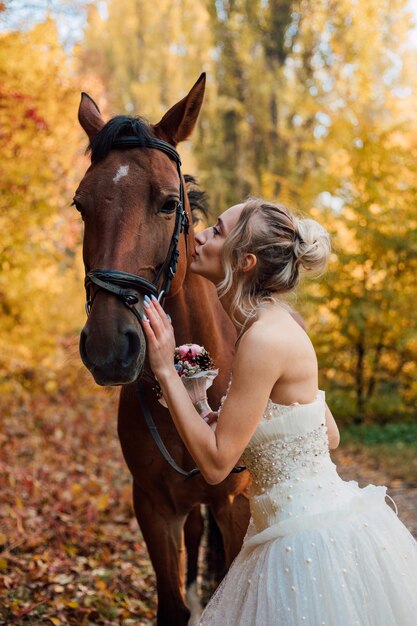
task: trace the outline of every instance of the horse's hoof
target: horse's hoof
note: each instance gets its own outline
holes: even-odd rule
[[[191,613],[189,621],[187,626],[199,626],[199,621],[202,611],[202,607],[200,598],[198,594],[197,583],[195,580],[187,589],[186,594],[186,602],[189,609]]]

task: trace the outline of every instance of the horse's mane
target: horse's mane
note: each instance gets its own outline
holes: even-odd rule
[[[153,136],[150,124],[145,120],[139,117],[134,117],[123,115],[112,117],[105,125],[91,140],[87,150],[91,155],[91,160],[93,163],[104,159],[109,153],[112,148],[113,143],[117,138],[125,136],[133,136],[146,139],[154,137]],[[185,174],[184,177],[186,190],[192,212],[193,220],[193,224],[197,224],[202,218],[207,219],[209,212],[206,193],[200,189],[196,180],[193,176]]]
[[[185,174],[184,177],[185,183],[185,187],[192,213],[193,223],[195,225],[199,223],[202,219],[207,220],[209,213],[209,209],[206,192],[200,189],[197,181],[193,176]]]
[[[147,139],[154,138],[150,124],[145,120],[139,117],[133,117],[124,115],[120,115],[114,117],[108,121],[102,129],[92,138],[86,152],[91,153],[91,159],[92,163],[102,160],[108,155],[112,147],[114,141],[118,138],[126,136],[134,136],[143,139]]]

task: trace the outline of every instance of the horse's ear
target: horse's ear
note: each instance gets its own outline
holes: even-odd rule
[[[99,108],[92,98],[86,93],[82,91],[78,114],[78,118],[81,125],[87,134],[90,140],[101,130],[105,123],[101,115]]]
[[[202,73],[197,81],[188,94],[180,101],[172,107],[154,127],[156,133],[163,134],[168,141],[174,146],[185,139],[192,133],[200,111],[204,95],[206,78],[206,74]]]

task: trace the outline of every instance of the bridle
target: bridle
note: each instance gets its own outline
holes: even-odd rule
[[[88,316],[97,292],[101,289],[114,294],[131,310],[140,322],[140,315],[134,306],[139,302],[140,294],[154,296],[160,301],[168,295],[177,267],[179,254],[178,245],[180,234],[184,232],[186,250],[188,254],[189,219],[184,206],[184,189],[181,171],[181,161],[178,152],[168,143],[156,138],[141,138],[133,136],[127,136],[116,139],[111,147],[117,149],[136,148],[140,147],[156,149],[165,153],[176,165],[179,178],[179,202],[176,209],[176,217],[174,230],[166,258],[157,273],[153,282],[140,276],[123,271],[108,269],[93,270],[88,272],[85,279],[86,299],[86,311]],[[93,285],[99,288],[93,291]]]
[[[176,217],[174,229],[167,255],[152,282],[140,276],[119,270],[107,269],[90,270],[85,276],[86,302],[86,313],[89,314],[98,290],[105,290],[115,295],[127,306],[141,323],[140,313],[135,306],[139,301],[141,294],[156,297],[161,303],[169,293],[172,281],[176,273],[179,255],[178,246],[180,234],[184,233],[186,251],[188,255],[188,247],[189,219],[184,206],[184,189],[180,156],[173,146],[162,140],[155,138],[141,138],[133,136],[119,137],[111,145],[111,149],[144,148],[152,148],[163,152],[176,164],[179,180],[179,202],[176,209]],[[149,430],[158,448],[171,467],[187,479],[199,473],[199,469],[195,468],[190,471],[183,470],[174,460],[165,446],[160,436],[144,397],[142,382],[139,378],[136,383],[139,402]],[[239,473],[246,469],[243,465],[232,469],[231,473]],[[150,372],[144,373],[155,384],[155,378]],[[93,290],[94,285],[98,288]]]

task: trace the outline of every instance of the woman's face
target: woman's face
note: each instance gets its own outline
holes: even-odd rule
[[[217,285],[224,277],[224,272],[221,261],[221,253],[225,240],[227,236],[237,223],[243,208],[245,204],[238,204],[231,207],[218,217],[216,224],[195,235],[195,252],[192,257],[192,261],[190,265],[190,270],[195,273],[203,276]]]

